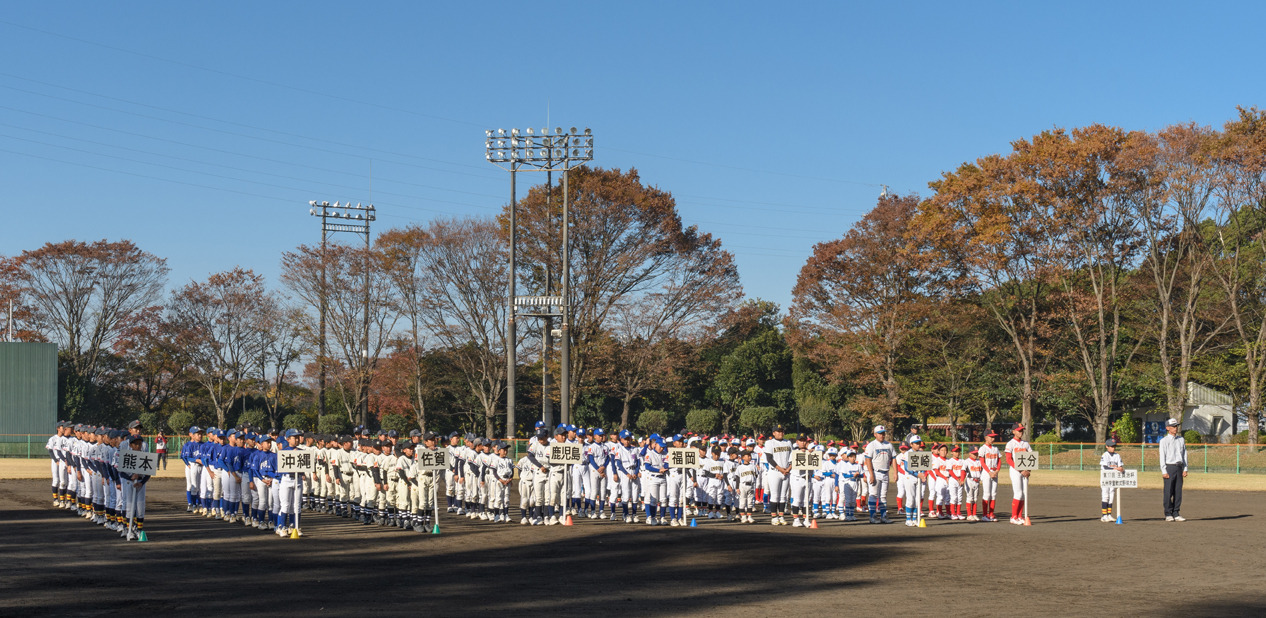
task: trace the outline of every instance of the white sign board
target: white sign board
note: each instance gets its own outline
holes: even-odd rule
[[[1013,451],[1012,456],[1014,463],[1014,468],[1019,471],[1032,471],[1038,468],[1040,461],[1040,457],[1036,451]]]
[[[445,450],[439,449],[433,451],[426,449],[417,449],[416,456],[417,468],[424,471],[438,471],[447,469],[449,461],[448,454]]]
[[[1115,470],[1101,470],[1101,487],[1108,488],[1138,488],[1138,471],[1133,469],[1128,469],[1123,472],[1119,472]]]
[[[667,459],[668,467],[672,468],[689,469],[697,469],[700,467],[699,456],[699,451],[694,448],[669,448],[667,451]]]
[[[121,449],[117,453],[115,465],[121,474],[128,474],[150,476],[156,473],[157,454],[152,452]]]
[[[582,463],[583,459],[581,445],[577,444],[563,443],[554,442],[550,444],[550,451],[549,462],[552,464],[573,465]]]
[[[817,471],[821,466],[822,454],[816,451],[795,450],[792,455],[792,470],[806,470]]]
[[[911,451],[907,453],[908,457],[908,463],[907,470],[911,473],[916,474],[933,470],[933,453],[926,451]]]
[[[315,470],[316,463],[315,450],[305,449],[289,449],[278,451],[277,456],[278,460],[277,467],[277,473],[299,473],[312,474]]]

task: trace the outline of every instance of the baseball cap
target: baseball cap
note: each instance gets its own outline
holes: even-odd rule
[[[1117,443],[1116,440],[1110,438],[1105,441],[1105,447],[1111,447],[1116,446]]]
[[[885,426],[881,425],[877,425],[872,432],[877,434],[882,433],[886,433],[886,429]]]
[[[994,431],[992,431],[988,434],[986,434],[986,437],[998,437],[998,434]]]
[[[752,438],[748,438],[745,444],[745,445],[750,446],[754,445],[756,444],[756,440]]]
[[[911,446],[905,442],[903,442],[898,446],[899,450],[908,450]]]
[[[978,448],[972,448],[970,452],[969,450],[969,454],[977,454],[979,453]]]
[[[909,442],[912,444],[917,443],[923,443],[922,438],[916,435],[911,438]]]
[[[838,454],[838,450],[834,447],[831,447],[826,450],[827,455],[834,455]]]
[[[585,428],[581,427],[576,429],[577,436],[585,436],[586,432]]]
[[[771,431],[774,432],[785,432],[785,427],[781,424],[779,423],[774,425]]]
[[[1180,422],[1176,419],[1171,418],[1167,420],[1166,425],[1169,426],[1179,426]]]
[[[393,438],[398,437],[399,433],[394,429],[387,432],[386,435]]]
[[[198,433],[203,431],[201,427],[196,426],[192,426],[188,429],[188,433]]]
[[[549,433],[545,428],[541,428],[536,431],[535,437],[539,439],[548,439]]]
[[[1021,431],[1025,430],[1025,428],[1022,424],[1018,423],[1017,423],[1013,426],[1012,431]]]
[[[128,429],[137,428],[141,427],[142,425],[141,421],[137,420],[132,420],[127,426]]]
[[[567,426],[561,424],[556,427],[555,431],[555,435],[565,435],[568,431]]]
[[[631,432],[626,429],[627,430],[621,430],[618,435],[618,437],[622,439],[629,438],[632,436]]]

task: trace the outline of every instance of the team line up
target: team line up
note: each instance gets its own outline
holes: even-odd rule
[[[1015,469],[1013,457],[1032,449],[1022,438],[1023,426],[1012,427],[1014,437],[1000,451],[991,432],[984,445],[963,455],[958,446],[930,445],[931,467],[926,471],[911,472],[911,454],[924,452],[924,442],[914,433],[897,446],[887,440],[884,426],[874,428],[875,439],[860,448],[856,443],[839,448],[814,443],[804,436],[787,441],[782,425],[774,427],[771,438],[634,437],[624,430],[608,439],[604,431],[560,425],[551,433],[540,423],[524,457],[513,460],[506,442],[452,433],[441,448],[441,435],[414,431],[405,439],[390,431],[373,440],[363,428],[348,436],[307,435],[299,431],[256,433],[247,427],[226,431],[193,427],[180,456],[185,465],[187,511],[284,535],[301,535],[299,513],[304,510],[333,514],[363,523],[426,532],[438,521],[437,487],[442,473],[448,513],[494,523],[510,523],[510,487],[518,473],[519,525],[559,525],[573,517],[639,523],[643,514],[647,525],[687,526],[687,517],[755,524],[758,507],[771,525],[816,526],[816,519],[854,521],[863,512],[870,523],[889,523],[887,497],[891,484],[896,486],[897,510],[912,527],[922,518],[996,522],[996,495],[1002,460],[1008,461],[1013,495],[1010,523],[1023,524],[1027,473]],[[108,489],[118,470],[110,471],[121,432],[64,424],[51,440],[54,502],[116,530],[126,502]],[[315,467],[311,473],[279,472],[278,457],[288,451],[311,453]],[[579,465],[551,464],[550,446],[566,444],[583,453]],[[673,467],[667,456],[668,448],[684,448],[696,451],[695,467]],[[813,470],[792,470],[792,460],[798,451],[821,453],[821,464]],[[1102,465],[1119,470],[1120,459],[1109,443]],[[1103,519],[1108,522],[1113,492],[1103,490]],[[141,494],[137,530],[144,522],[143,480]],[[421,462],[443,462],[439,468]]]

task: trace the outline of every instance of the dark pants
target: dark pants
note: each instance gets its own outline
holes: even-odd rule
[[[1163,500],[1165,516],[1178,516],[1180,513],[1180,508],[1182,500],[1183,468],[1182,464],[1171,464],[1165,466],[1165,472],[1170,476],[1164,479]]]
[[[161,467],[161,469],[165,470],[167,466],[167,452],[160,452],[156,455],[158,456],[156,466]]]

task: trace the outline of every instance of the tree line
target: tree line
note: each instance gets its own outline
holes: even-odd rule
[[[1014,142],[1010,153],[983,156],[929,182],[930,195],[886,196],[839,239],[818,244],[800,271],[787,315],[771,302],[744,298],[733,257],[716,237],[682,223],[672,193],[643,183],[636,170],[575,169],[569,179],[572,251],[562,256],[561,187],[537,185],[517,204],[517,285],[523,294],[559,294],[563,259],[570,259],[573,318],[561,335],[570,338],[573,422],[646,431],[759,432],[781,421],[824,435],[862,438],[873,424],[999,422],[1045,423],[1056,437],[1104,438],[1128,411],[1160,407],[1179,417],[1192,380],[1230,393],[1247,419],[1247,440],[1258,440],[1266,330],[1266,114],[1243,108],[1220,130],[1186,123],[1147,133],[1099,125],[1050,131]],[[241,266],[168,291],[166,261],[124,241],[50,243],[0,261],[0,301],[14,300],[17,338],[58,343],[60,416],[72,420],[113,423],[139,412],[149,428],[242,423],[338,431],[355,424],[443,431],[461,428],[493,436],[505,433],[506,345],[517,347],[517,434],[523,436],[558,389],[542,390],[543,378],[559,374],[557,349],[545,350],[545,322],[519,317],[516,342],[506,342],[509,211],[496,216],[442,219],[385,230],[368,248],[333,242],[285,250],[276,284]],[[320,350],[325,349],[327,415],[317,418]]]

